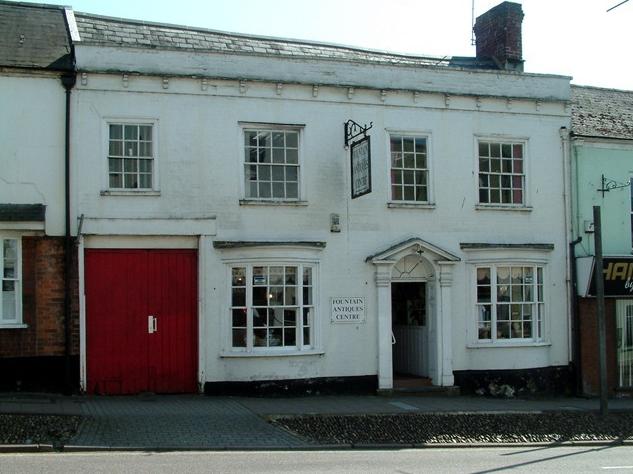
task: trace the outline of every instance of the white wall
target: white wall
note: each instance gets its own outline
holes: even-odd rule
[[[73,115],[82,117],[73,127],[77,214],[92,218],[187,217],[217,216],[217,233],[212,240],[303,240],[327,242],[326,248],[316,253],[320,265],[319,320],[323,355],[292,357],[240,358],[220,357],[228,339],[228,280],[224,260],[234,254],[207,246],[200,249],[205,265],[203,328],[200,345],[204,353],[204,380],[238,380],[375,374],[377,370],[377,328],[375,270],[364,258],[415,235],[463,259],[454,269],[453,296],[453,354],[455,370],[508,369],[568,364],[568,324],[565,276],[565,243],[562,154],[559,127],[569,125],[569,112],[563,103],[543,100],[513,100],[459,96],[446,101],[443,94],[423,94],[416,98],[408,91],[389,92],[383,101],[378,90],[356,90],[350,100],[347,88],[320,87],[315,98],[311,86],[284,85],[278,96],[275,84],[248,82],[246,91],[241,94],[238,81],[209,81],[206,91],[196,79],[171,79],[165,90],[159,77],[131,76],[125,88],[120,75],[88,74],[86,85],[78,84],[73,101]],[[515,348],[467,348],[474,326],[471,267],[466,263],[468,255],[460,250],[460,242],[517,243],[554,243],[554,250],[548,254],[548,341],[551,345]],[[240,206],[244,140],[238,122],[304,124],[301,148],[305,206]],[[158,120],[160,195],[100,195],[106,184],[105,120],[109,118],[151,119]],[[527,139],[529,211],[476,210],[477,189],[475,135],[498,136]],[[435,209],[389,209],[388,130],[431,134],[430,151]],[[352,201],[349,197],[349,158],[343,147],[343,123],[350,118],[361,124],[374,122],[371,130],[373,193]],[[367,322],[357,325],[330,324],[329,298],[335,296],[366,296]],[[329,233],[329,214],[340,214],[342,233]],[[465,89],[470,77],[463,75]]]
[[[0,203],[31,204],[46,204],[46,233],[50,235],[64,235],[64,148],[65,114],[65,92],[58,77],[9,74],[0,76]]]

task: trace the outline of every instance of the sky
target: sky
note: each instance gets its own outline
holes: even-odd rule
[[[329,0],[172,0],[76,0],[62,1],[40,0],[36,3],[66,4],[81,12],[258,35],[302,39],[396,52],[435,56],[475,56],[475,48],[471,43],[473,0],[367,0],[359,1]],[[606,12],[623,0],[514,0],[522,4],[525,17],[523,21],[523,54],[526,72],[572,76],[574,84],[633,90],[630,59],[633,30],[633,0]],[[482,14],[502,0],[474,0],[475,16]]]

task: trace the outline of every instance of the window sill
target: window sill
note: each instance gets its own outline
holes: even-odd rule
[[[160,191],[154,190],[103,190],[99,192],[101,196],[160,196]]]
[[[518,341],[516,342],[491,342],[471,343],[466,346],[469,349],[492,348],[506,348],[529,347],[543,347],[552,346],[551,342],[545,341],[540,341],[536,342],[532,341]]]
[[[222,352],[220,355],[221,358],[247,358],[270,357],[285,357],[308,356],[321,356],[325,354],[325,352],[321,350],[287,351],[266,351],[244,352]]]
[[[389,201],[387,203],[387,207],[390,208],[413,209],[435,209],[436,207],[435,203],[423,203],[409,202]]]
[[[17,323],[15,324],[1,324],[0,326],[0,330],[5,329],[23,329],[28,328],[28,325],[27,324]]]
[[[265,200],[243,199],[239,199],[239,206],[283,206],[300,207],[304,207],[308,205],[308,201],[290,200]]]
[[[489,204],[479,204],[475,205],[475,210],[482,210],[505,211],[531,212],[534,209],[530,206],[517,206],[511,205]]]

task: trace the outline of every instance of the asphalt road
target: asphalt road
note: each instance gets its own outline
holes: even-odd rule
[[[163,453],[135,452],[23,454],[0,454],[0,473],[6,473],[131,473],[184,472],[188,474],[201,473],[239,473],[250,472],[273,473],[423,473],[492,473],[512,470],[514,472],[633,473],[633,446],[587,446],[581,447],[456,448],[444,449],[373,450],[369,451],[354,450],[336,451],[196,452],[167,452]]]

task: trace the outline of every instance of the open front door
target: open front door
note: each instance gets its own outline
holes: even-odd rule
[[[426,282],[392,282],[392,328],[394,340],[393,349],[393,365],[394,377],[403,376],[409,376],[428,377],[428,339],[426,293]]]

